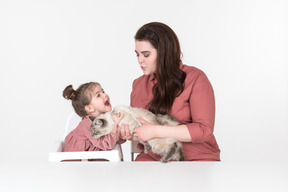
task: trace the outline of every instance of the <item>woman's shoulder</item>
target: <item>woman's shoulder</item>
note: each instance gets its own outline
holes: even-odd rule
[[[189,80],[187,81],[191,80],[195,80],[199,78],[200,76],[202,77],[206,77],[206,74],[200,69],[194,66],[183,65],[182,71],[183,70],[186,74],[186,81]]]
[[[195,86],[195,84],[201,84],[201,86],[206,85],[210,87],[211,85],[210,81],[205,72],[198,68],[193,66],[183,65],[183,69],[182,69],[186,74],[185,84],[188,86]]]
[[[200,69],[194,66],[191,66],[184,64],[182,70],[187,74],[194,74],[195,75],[204,74],[204,72]]]
[[[139,77],[135,79],[134,78],[133,85],[133,86],[137,86],[138,85],[147,83],[147,82],[153,78],[151,75],[143,75]]]

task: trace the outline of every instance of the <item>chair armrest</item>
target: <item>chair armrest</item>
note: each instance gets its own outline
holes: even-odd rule
[[[50,152],[49,155],[49,161],[52,162],[59,162],[67,160],[77,160],[88,161],[88,159],[106,159],[110,161],[122,161],[123,159],[122,150],[120,144],[117,144],[114,149],[107,151],[91,151],[71,152]]]

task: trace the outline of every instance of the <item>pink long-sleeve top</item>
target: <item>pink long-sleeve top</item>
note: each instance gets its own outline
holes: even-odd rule
[[[88,115],[82,119],[82,120],[77,127],[66,136],[65,141],[65,145],[64,152],[79,151],[91,151],[110,150],[114,148],[116,144],[119,139],[119,133],[111,133],[102,137],[98,139],[92,137],[92,134],[90,128],[91,122]]]
[[[183,142],[183,153],[186,161],[191,161],[195,160],[220,161],[220,150],[213,133],[214,129],[215,113],[215,103],[214,92],[211,84],[204,72],[195,67],[183,65],[181,61],[180,67],[186,74],[186,78],[184,84],[185,86],[183,91],[174,101],[170,114],[175,117],[180,124],[185,124],[187,127],[192,140],[191,142]],[[146,108],[147,105],[153,97],[152,88],[156,81],[153,75],[144,75],[134,80],[131,95],[131,106],[135,107]],[[160,160],[161,157],[155,154],[150,152],[151,159]]]

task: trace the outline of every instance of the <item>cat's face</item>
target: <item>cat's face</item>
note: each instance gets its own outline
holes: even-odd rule
[[[95,117],[89,116],[90,121],[91,119],[91,124],[90,129],[92,133],[92,137],[97,138],[97,139],[101,137],[110,133],[113,129],[113,125],[114,123],[110,113],[108,112],[106,113],[99,115],[101,116]]]

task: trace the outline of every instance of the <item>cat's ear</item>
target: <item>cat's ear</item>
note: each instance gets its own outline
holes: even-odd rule
[[[89,115],[89,119],[91,120],[92,123],[96,117],[90,116]]]

